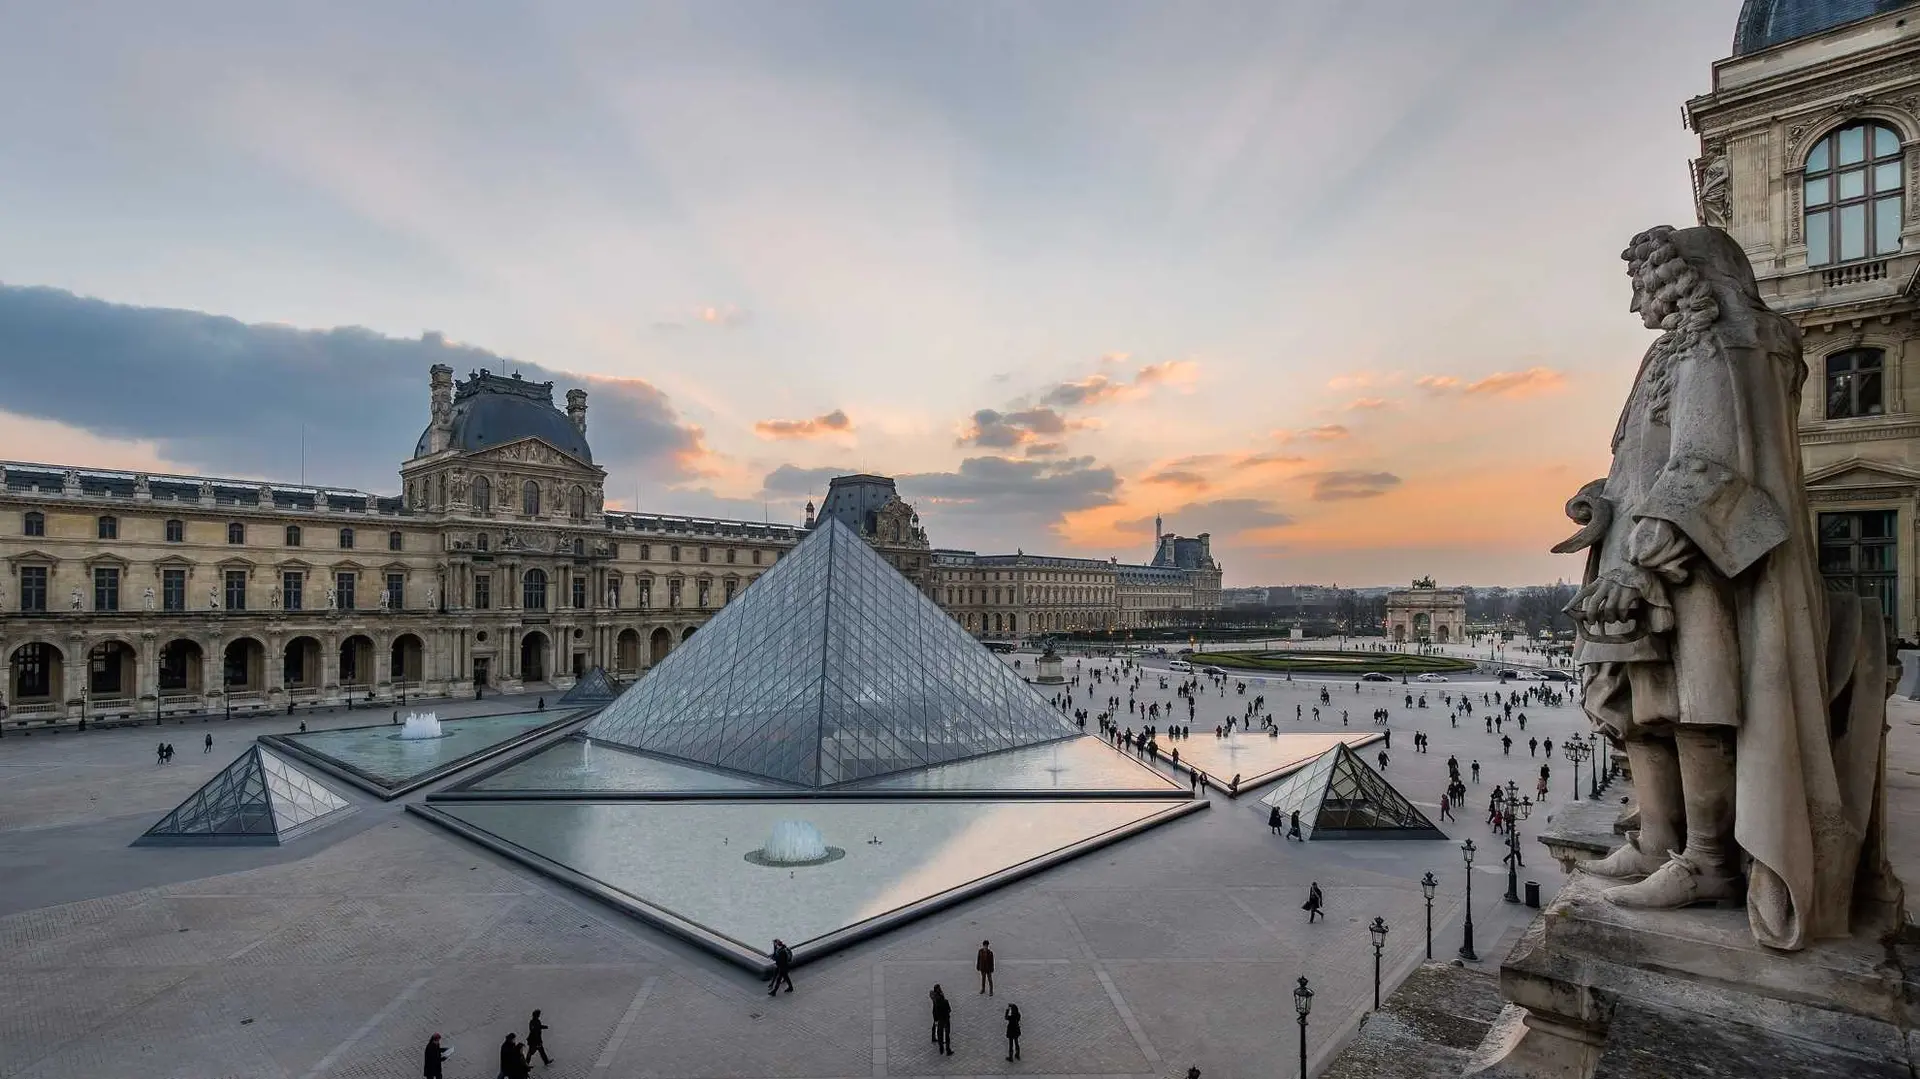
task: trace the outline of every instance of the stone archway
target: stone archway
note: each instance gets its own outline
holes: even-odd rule
[[[412,633],[402,633],[395,637],[390,646],[389,680],[396,685],[410,685],[425,681],[424,643],[419,636]]]
[[[107,701],[133,698],[136,693],[136,652],[130,644],[117,638],[96,642],[89,650],[87,664],[87,695],[92,701]]]
[[[672,648],[672,635],[668,629],[661,627],[654,630],[650,636],[649,647],[649,666],[657,665],[666,658]]]
[[[551,644],[544,633],[537,631],[529,631],[522,637],[520,645],[520,677],[523,682],[545,681],[548,677],[548,658]]]
[[[157,687],[161,694],[196,694],[204,692],[203,677],[203,650],[197,642],[187,638],[177,638],[164,643],[159,652],[159,666],[157,674]]]
[[[1448,625],[1443,622],[1437,625],[1435,632],[1435,640],[1441,644],[1445,644],[1450,643],[1450,631]]]
[[[615,648],[614,667],[617,674],[635,674],[640,668],[641,639],[637,629],[629,628],[621,631],[617,636]]]
[[[29,642],[14,649],[9,658],[9,681],[10,699],[14,706],[54,703],[64,698],[64,655],[57,646],[44,642]]]
[[[681,632],[681,642],[683,643],[690,639],[698,628],[694,626],[688,626]]]
[[[1395,643],[1400,644],[1405,644],[1407,633],[1407,628],[1404,623],[1394,624],[1392,631],[1392,636]]]
[[[228,643],[223,651],[223,685],[229,693],[248,693],[263,692],[265,688],[266,650],[260,641],[251,637],[240,637]]]
[[[338,661],[338,681],[341,686],[354,688],[372,686],[374,679],[374,642],[364,634],[352,634],[340,643]]]
[[[318,687],[322,679],[320,642],[312,636],[298,636],[287,642],[283,654],[283,666],[282,677],[284,688],[289,690],[312,689]]]

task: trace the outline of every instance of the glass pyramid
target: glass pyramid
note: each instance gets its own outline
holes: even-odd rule
[[[603,668],[596,666],[576,681],[559,699],[558,704],[562,706],[579,706],[606,703],[619,695],[620,690],[612,684]]]
[[[1261,802],[1280,811],[1284,818],[1298,811],[1304,839],[1444,839],[1448,838],[1391,785],[1342,742],[1284,778]]]
[[[594,739],[815,789],[1079,735],[1079,731],[847,527],[830,518],[648,675],[606,708],[584,731]]]
[[[143,835],[138,844],[211,843],[282,843],[352,811],[353,806],[338,794],[291,763],[256,743]]]

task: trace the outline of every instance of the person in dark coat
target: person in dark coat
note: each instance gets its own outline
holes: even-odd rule
[[[932,1011],[936,1049],[946,1055],[953,1055],[951,1044],[951,1005],[941,989],[937,984],[932,991]]]
[[[501,1044],[499,1054],[499,1076],[503,1079],[526,1079],[528,1068],[525,1053],[515,1032],[509,1032]]]
[[[988,940],[983,940],[976,956],[976,970],[980,975],[980,993],[993,996],[993,977],[995,966],[995,959]]]
[[[1006,1022],[1006,1035],[1008,1042],[1008,1061],[1020,1059],[1021,1014],[1017,1005],[1009,1004],[1006,1009],[1004,1014]]]
[[[1324,901],[1322,892],[1316,882],[1311,882],[1308,899],[1303,905],[1303,909],[1308,910],[1310,924],[1317,918],[1324,919]]]
[[[442,1063],[450,1054],[450,1050],[443,1045],[441,1034],[436,1032],[430,1038],[425,1049],[423,1075],[424,1079],[443,1079]]]
[[[530,1017],[526,1039],[526,1054],[529,1065],[537,1052],[544,1065],[550,1066],[553,1062],[545,1051],[543,1042],[544,1032],[549,1027],[541,1019],[541,1010],[535,1009]]]
[[[1304,837],[1301,830],[1300,814],[1297,809],[1290,812],[1288,830],[1285,838],[1304,842]]]
[[[769,985],[768,995],[775,995],[779,990],[783,982],[788,992],[792,992],[794,987],[789,973],[793,958],[792,950],[778,937],[773,942],[772,956],[775,966]]]
[[[1283,821],[1281,813],[1277,806],[1270,808],[1268,820],[1270,831],[1274,834],[1281,834]]]

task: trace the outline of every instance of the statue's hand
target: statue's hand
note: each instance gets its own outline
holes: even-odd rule
[[[1569,611],[1594,626],[1634,622],[1636,613],[1644,604],[1644,597],[1636,588],[1605,577],[1600,577],[1589,583],[1569,606]]]
[[[1695,552],[1694,546],[1684,533],[1669,521],[1655,518],[1645,518],[1636,522],[1628,541],[1627,561],[1676,583],[1686,580],[1687,572],[1684,564]]]

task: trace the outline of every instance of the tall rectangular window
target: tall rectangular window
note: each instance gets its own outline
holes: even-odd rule
[[[111,567],[95,567],[94,572],[94,611],[115,611],[119,610],[120,576],[120,569]]]
[[[571,586],[571,596],[573,609],[584,609],[587,605],[587,578],[580,576],[573,576]]]
[[[20,569],[20,610],[44,612],[47,608],[48,576],[48,568],[43,566],[27,566]]]
[[[1884,411],[1883,396],[1883,354],[1880,349],[1849,349],[1831,355],[1826,358],[1826,418],[1833,419],[1883,415]]]
[[[170,519],[165,522],[165,541],[169,543],[179,543],[184,541],[184,522],[177,519]]]
[[[299,571],[284,571],[282,577],[282,605],[286,611],[303,611],[304,574]]]
[[[248,572],[244,570],[227,570],[224,576],[225,604],[227,611],[242,611],[246,609]]]
[[[639,544],[638,559],[643,561],[650,560],[651,556],[651,549],[650,544]]]
[[[404,534],[398,530],[389,532],[388,542],[390,551],[402,551],[404,548]]]
[[[725,561],[730,564],[736,563],[737,550],[729,547],[726,551],[726,556]]]
[[[385,582],[387,607],[391,610],[402,610],[405,606],[405,573],[387,573]]]
[[[1893,510],[1819,514],[1819,557],[1821,572],[1827,579],[1843,585],[1857,594],[1877,599],[1884,618],[1892,625],[1897,608],[1897,513]]]
[[[349,572],[341,572],[336,574],[336,602],[338,609],[347,610],[355,609],[355,596],[356,574]]]
[[[185,569],[169,568],[161,571],[161,590],[162,610],[171,612],[184,611],[186,607],[186,583],[187,573]]]
[[[97,539],[117,539],[117,518],[110,516],[102,516],[97,519]]]
[[[490,574],[474,574],[473,583],[473,604],[475,609],[486,610],[491,608]]]

